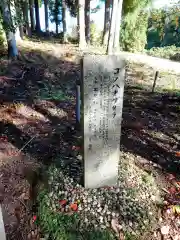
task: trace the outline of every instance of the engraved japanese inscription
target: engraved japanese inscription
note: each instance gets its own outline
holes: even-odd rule
[[[83,92],[84,132],[84,151],[85,187],[90,188],[116,185],[118,178],[118,170],[120,141],[122,112],[125,74],[125,62],[118,56],[85,56],[83,62]]]

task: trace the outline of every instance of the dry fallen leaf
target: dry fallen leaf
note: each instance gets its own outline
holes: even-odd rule
[[[123,232],[121,230],[119,234],[119,239],[117,240],[125,240],[125,237]]]
[[[119,224],[118,219],[112,219],[111,224],[112,229],[114,230],[118,237],[120,237],[121,229],[122,231],[122,226]]]
[[[171,207],[173,208],[172,209],[174,213],[179,214],[180,214],[180,205],[175,205]]]
[[[169,174],[167,178],[170,182],[171,181],[175,179],[175,176],[173,174]]]
[[[14,209],[14,213],[19,223],[20,223],[21,218],[20,217],[20,207],[19,206]]]

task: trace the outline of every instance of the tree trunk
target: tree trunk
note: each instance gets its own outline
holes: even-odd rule
[[[25,2],[24,0],[23,7],[23,16],[25,24],[26,35],[30,37],[31,37],[31,33],[29,25],[29,21],[28,8],[28,4],[27,0]]]
[[[44,0],[44,4],[45,18],[45,27],[46,33],[49,33],[49,22],[48,9],[48,0]]]
[[[22,40],[24,38],[24,34],[23,27],[22,23],[19,27],[19,32]]]
[[[29,0],[29,4],[30,18],[31,28],[31,32],[35,31],[35,26],[34,11],[34,1],[33,0]]]
[[[58,0],[55,0],[55,19],[56,29],[56,33],[57,35],[59,31],[58,30],[58,24],[59,26],[58,21],[58,11],[59,13],[58,4]]]
[[[90,44],[90,0],[85,0],[85,35],[87,44]]]
[[[40,21],[39,12],[39,0],[34,0],[35,7],[35,11],[36,23],[36,28],[35,29],[37,33],[40,33],[41,31]]]
[[[85,10],[84,12],[85,8],[85,0],[79,0],[79,7],[78,5],[79,9],[79,46],[82,50],[86,45],[85,34]]]
[[[1,0],[0,3],[0,7],[1,13],[3,17],[3,27],[6,33],[6,35],[8,46],[8,58],[16,58],[18,56],[18,52],[15,38],[15,34],[14,34],[12,21],[10,13],[9,7],[6,0]]]
[[[123,0],[119,0],[118,3],[118,5],[116,13],[116,20],[115,33],[113,47],[116,52],[120,51],[119,50],[120,40],[120,30],[121,24],[122,10]]]
[[[79,35],[80,30],[79,17],[79,9],[77,12],[77,36],[79,41],[80,37],[80,33]]]
[[[16,5],[14,1],[11,1],[10,9],[12,22],[13,26],[16,26],[15,33],[15,38],[17,42],[21,41],[22,39],[20,34],[19,27],[18,27],[21,24],[19,20],[17,23],[17,15],[21,20],[21,15],[20,11],[21,11],[17,5]],[[18,26],[17,25],[18,24]]]
[[[58,27],[58,23],[56,21],[56,34],[57,36],[59,32]]]
[[[17,42],[21,42],[22,38],[21,36],[19,27],[17,27],[16,30],[15,34],[15,38]]]
[[[62,14],[63,28],[63,42],[66,43],[68,42],[67,37],[67,33],[66,18],[66,5],[65,0],[62,0]]]
[[[105,3],[105,11],[104,22],[104,26],[103,35],[102,44],[107,46],[108,40],[108,35],[110,27],[110,19],[111,21],[110,16],[110,4],[111,0],[106,0]]]
[[[118,0],[114,0],[113,2],[113,6],[111,16],[111,22],[110,27],[108,40],[107,51],[106,51],[108,55],[113,53],[113,46],[115,34],[116,22],[116,12],[118,5]]]

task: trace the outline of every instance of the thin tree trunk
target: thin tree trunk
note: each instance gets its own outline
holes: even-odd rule
[[[55,19],[56,29],[56,33],[57,35],[59,31],[58,30],[58,24],[59,26],[58,21],[58,0],[55,0]]]
[[[111,0],[106,0],[105,3],[105,9],[104,24],[103,36],[102,43],[103,45],[107,45],[108,43],[108,35],[110,27],[110,20],[111,22],[110,13],[110,4]]]
[[[118,3],[118,5],[116,13],[116,20],[115,33],[113,47],[116,52],[119,51],[120,41],[120,30],[121,24],[122,10],[123,0],[119,0]]]
[[[15,24],[17,24],[16,18],[17,20],[17,15],[20,19],[21,17],[20,11],[18,7],[15,3],[14,1],[11,1],[10,9],[12,22],[13,25],[16,26],[15,33],[15,38],[17,42],[21,41],[22,39],[20,34],[19,27]],[[20,22],[19,25],[21,24]]]
[[[44,4],[45,18],[45,27],[46,33],[49,33],[49,22],[48,9],[48,0],[44,0]]]
[[[10,12],[9,7],[6,0],[1,0],[0,3],[0,7],[1,13],[3,17],[3,27],[6,33],[6,35],[8,46],[8,58],[14,58],[18,56],[18,52],[15,37],[15,35],[12,29],[13,29],[13,26]]]
[[[85,10],[84,12],[85,8],[85,0],[79,0],[79,46],[82,50],[86,45],[85,34]]]
[[[63,42],[66,43],[68,42],[67,36],[67,32],[66,19],[66,5],[65,0],[62,0],[62,14],[63,28]]]
[[[116,20],[116,12],[118,5],[118,0],[114,0],[113,2],[113,6],[111,16],[111,21],[109,33],[108,42],[107,49],[107,53],[108,55],[113,53],[113,46],[115,34]]]
[[[90,0],[85,0],[85,35],[87,44],[90,44]]]
[[[35,11],[36,23],[36,28],[35,29],[37,33],[40,33],[41,31],[40,21],[39,12],[39,0],[34,0],[35,7]]]
[[[58,27],[58,23],[56,21],[56,34],[58,35],[59,32]]]
[[[19,26],[19,30],[21,38],[22,40],[24,37],[23,25],[22,24]]]
[[[34,11],[34,1],[33,0],[29,0],[29,4],[30,18],[31,28],[31,32],[35,31],[35,26]]]
[[[77,12],[77,36],[79,41],[80,37],[80,33],[79,35],[80,30],[79,17],[79,9]]]
[[[29,23],[28,7],[28,3],[27,0],[23,3],[23,16],[25,24],[26,31],[26,35],[30,37],[31,37],[31,33]]]

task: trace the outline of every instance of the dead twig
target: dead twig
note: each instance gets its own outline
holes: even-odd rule
[[[27,206],[25,204],[21,199],[17,198],[14,199],[17,200],[25,207],[26,211],[27,210]]]
[[[31,142],[36,136],[36,135],[32,137],[22,148],[18,150],[17,155]]]
[[[24,76],[27,71],[23,71],[21,77],[18,78],[18,77],[13,78],[13,77],[0,76],[0,80],[11,80],[15,81],[19,80],[23,80]]]
[[[152,88],[152,92],[153,94],[156,86],[156,84],[159,74],[159,71],[156,71],[154,81]]]

